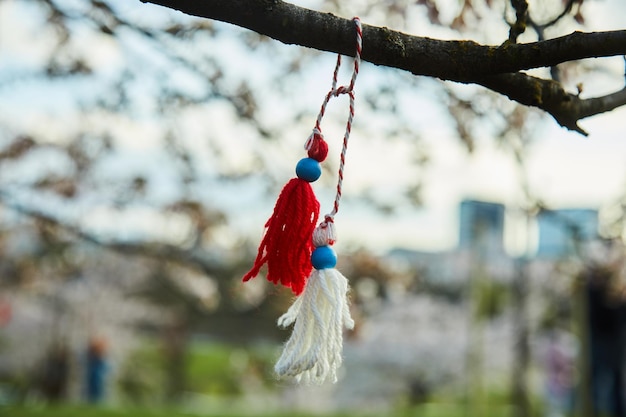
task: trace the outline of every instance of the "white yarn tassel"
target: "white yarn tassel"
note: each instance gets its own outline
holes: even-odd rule
[[[275,367],[276,374],[281,377],[293,377],[298,382],[321,384],[328,380],[337,382],[337,370],[342,362],[343,332],[344,326],[349,329],[354,328],[354,322],[350,315],[347,299],[348,281],[340,272],[333,268],[327,268],[313,271],[308,280],[304,290],[285,314],[278,319],[278,326],[286,327],[295,322],[294,328]]]

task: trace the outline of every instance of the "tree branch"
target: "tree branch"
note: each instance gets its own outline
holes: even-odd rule
[[[581,99],[578,95],[567,93],[559,83],[553,80],[548,80],[530,76],[522,73],[512,73],[487,77],[475,82],[502,94],[524,105],[538,107],[551,114],[560,125],[567,128],[578,132],[586,136],[586,132],[578,126],[577,121],[583,118],[610,111],[626,104],[626,88],[605,96],[585,99]]]
[[[588,33],[577,32],[561,37],[537,42],[522,44],[507,42],[498,46],[485,46],[472,41],[447,41],[410,35],[383,27],[363,25],[363,43],[362,59],[375,64],[405,70],[417,75],[429,76],[441,79],[466,83],[476,83],[507,95],[511,99],[523,104],[536,106],[552,114],[559,123],[571,129],[578,119],[571,122],[563,115],[551,112],[564,110],[563,105],[553,106],[553,100],[529,100],[527,91],[518,89],[528,87],[531,81],[535,88],[535,97],[551,96],[554,88],[550,81],[541,82],[521,74],[513,76],[509,74],[532,68],[551,67],[564,62],[587,58],[626,55],[626,30]],[[249,29],[287,44],[294,44],[350,56],[354,56],[354,23],[350,20],[300,7],[278,0],[141,0],[181,11],[187,14],[226,22]],[[578,118],[590,116],[589,112],[576,108],[581,100],[572,100],[570,107]],[[551,87],[537,95],[537,88]],[[503,85],[506,80],[515,81],[509,86]],[[562,98],[571,96],[563,92]]]
[[[559,63],[586,58],[621,55],[626,54],[626,30],[590,33],[575,32],[570,35],[545,41],[523,44],[505,44],[498,46],[484,46],[472,41],[447,41],[415,36],[381,27],[363,25],[363,35],[364,41],[362,59],[374,64],[406,70],[416,75],[432,76],[445,80],[468,82],[490,75],[541,67],[548,67]],[[351,20],[307,9],[277,0],[141,0],[145,2],[162,5],[192,15],[231,23],[288,44],[294,44],[354,57],[354,24]]]
[[[140,256],[160,260],[165,260],[186,266],[193,266],[210,276],[218,278],[231,271],[232,266],[224,263],[217,259],[213,258],[204,251],[198,248],[186,250],[174,245],[154,242],[135,242],[107,241],[85,231],[78,226],[60,220],[54,216],[35,208],[29,207],[13,200],[4,192],[0,190],[0,204],[16,212],[34,219],[38,219],[58,227],[79,239],[111,250],[124,255]]]

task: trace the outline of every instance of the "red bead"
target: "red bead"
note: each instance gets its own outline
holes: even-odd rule
[[[315,133],[310,147],[308,151],[308,156],[316,161],[321,162],[325,160],[328,154],[328,145],[323,138],[322,134]]]

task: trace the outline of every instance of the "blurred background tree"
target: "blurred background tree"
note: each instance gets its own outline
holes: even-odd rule
[[[128,396],[141,400],[158,380],[163,395],[177,402],[199,382],[192,369],[204,369],[193,352],[198,338],[248,345],[262,341],[274,343],[285,336],[274,327],[275,318],[287,307],[291,295],[259,279],[242,286],[240,279],[248,267],[264,220],[310,129],[327,86],[335,55],[280,44],[261,34],[156,6],[125,1],[5,0],[0,5],[0,309],[8,311],[2,343],[1,377],[10,381],[16,396],[32,396],[33,378],[40,378],[38,362],[50,352],[82,352],[91,336],[107,337],[114,377]],[[427,136],[450,138],[469,155],[493,142],[520,163],[521,170],[547,113],[512,102],[500,84],[473,78],[481,86],[445,83],[431,77],[416,77],[408,72],[365,64],[359,79],[356,134],[365,145],[350,150],[354,160],[375,161],[379,166],[349,170],[346,197],[347,207],[364,207],[351,225],[364,218],[399,219],[423,205],[430,159],[436,145]],[[554,38],[585,27],[587,3],[599,9],[602,1],[504,2],[466,0],[459,2],[426,0],[410,3],[397,1],[350,3],[335,1],[310,2],[311,8],[344,16],[360,15],[365,23],[416,33],[427,27],[430,35],[441,39],[465,39],[502,46]],[[377,256],[390,244],[384,227],[346,239],[343,269],[354,287],[354,307],[363,320],[401,292],[423,292],[457,303],[464,291],[425,280],[418,270],[398,268]],[[207,361],[224,385],[205,389],[233,393],[245,385],[271,387],[270,353],[233,355],[217,351]],[[575,102],[584,95],[581,81],[601,78],[611,84],[609,91],[623,91],[623,62],[619,56],[607,66],[595,61],[567,62],[530,73],[562,85]],[[476,309],[482,320],[501,316],[506,293],[487,277],[477,285]],[[544,204],[542,197],[522,181],[516,203],[533,214]],[[133,370],[143,361],[162,362],[163,375],[145,378]],[[329,108],[327,136],[341,136],[343,113]],[[331,200],[335,167],[329,166],[321,182],[320,198]],[[80,397],[80,376],[73,374],[63,396]],[[525,296],[518,296],[520,327],[526,319]],[[144,339],[159,340],[161,357],[144,344]],[[78,355],[69,356],[74,368],[82,366]],[[521,294],[531,291],[520,274]],[[564,116],[547,109],[563,125]],[[331,142],[335,155],[340,144]]]

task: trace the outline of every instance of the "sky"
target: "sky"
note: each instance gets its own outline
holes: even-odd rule
[[[373,114],[360,113],[359,90],[379,82],[402,83],[406,75],[364,64],[357,81],[356,116],[347,159],[344,198],[336,219],[341,244],[354,248],[361,246],[380,251],[395,247],[434,251],[450,249],[456,245],[458,225],[458,204],[464,197],[503,203],[511,210],[508,217],[506,243],[511,253],[519,253],[526,245],[519,232],[519,207],[523,201],[520,175],[508,149],[494,141],[488,126],[474,153],[468,154],[456,137],[443,103],[434,98],[440,90],[435,80],[423,80],[395,97],[400,111],[411,115],[408,124],[420,131],[419,144],[429,156],[429,163],[421,169],[410,161],[412,145],[380,135],[388,121]],[[597,208],[605,212],[626,193],[626,142],[623,137],[626,107],[584,120],[580,125],[591,134],[587,137],[563,129],[550,118],[535,118],[526,161],[527,176],[532,193],[553,208]],[[240,29],[223,24],[219,42],[214,43],[212,53],[227,60],[229,68],[226,78],[235,85],[243,79],[262,90],[265,99],[261,110],[268,124],[281,124],[290,104],[296,100],[312,117],[295,126],[293,132],[286,132],[282,143],[272,151],[272,163],[265,167],[277,177],[287,180],[292,176],[292,167],[302,155],[302,148],[323,98],[328,91],[335,55],[323,54],[304,74],[298,83],[286,78],[280,89],[267,84],[267,74],[275,71],[272,60],[253,55],[239,44]],[[154,194],[165,201],[180,192],[170,180],[162,155],[150,153],[158,145],[153,139],[160,125],[141,117],[136,119],[88,121],[97,129],[102,125],[115,125],[124,151],[104,161],[98,169],[110,178],[134,171],[151,173],[159,185]],[[236,236],[261,237],[263,224],[273,208],[274,198],[268,198],[265,187],[253,179],[240,185],[229,184],[199,191],[203,197],[231,213],[233,229],[224,229],[219,237],[225,244],[236,244]],[[231,110],[215,105],[203,110],[203,114],[186,114],[179,122],[179,129],[191,138],[210,134],[221,148],[219,161],[204,156],[213,163],[235,168],[252,164],[250,154],[239,150],[261,146],[253,131],[238,123]],[[23,116],[53,136],[66,134],[65,112],[73,100],[61,86],[48,85],[44,88],[0,89],[0,123]],[[35,16],[20,20],[8,6],[0,7],[0,72],[5,74],[40,64],[47,46],[45,34],[38,33],[39,22]],[[600,95],[623,87],[624,61],[619,57],[585,62],[605,66],[605,71],[575,75],[569,88],[578,82],[584,82],[584,95]],[[424,206],[417,208],[400,203],[393,216],[385,216],[353,196],[365,189],[372,190],[377,199],[394,204],[395,194],[405,179],[417,176],[422,180]],[[621,0],[585,1],[586,31],[626,28],[626,4]],[[123,54],[146,54],[130,40],[122,52],[99,38],[90,59],[102,73],[119,70]],[[459,33],[429,24],[421,8],[411,7],[407,20],[412,24],[397,29],[418,35],[458,40]],[[346,100],[331,103],[324,128],[333,153],[337,155],[347,108]],[[488,32],[466,33],[463,37],[493,44],[500,43],[507,33],[500,16],[494,14]],[[118,222],[126,230],[150,231],[153,223],[164,219],[154,218],[138,207],[136,213]],[[166,19],[170,11],[138,2],[132,5],[124,3],[129,15],[145,19]],[[107,210],[95,204],[106,196],[94,196],[76,211],[91,210],[93,227],[107,223]],[[330,211],[334,197],[334,179],[329,177],[316,189],[324,212]],[[171,219],[161,232],[179,237],[187,226],[182,219]],[[364,23],[385,25],[385,16],[374,13],[362,17]],[[456,85],[451,86],[471,98],[477,92],[477,87]],[[170,76],[193,89],[193,80],[181,73]],[[296,46],[279,45],[285,56],[296,53]],[[95,40],[84,37],[77,40],[92,48]],[[293,1],[302,6],[315,7],[316,1]],[[201,120],[220,120],[220,125],[205,126]],[[90,90],[79,85],[74,89],[79,94],[89,94]],[[442,20],[451,19],[454,14],[443,8]],[[5,181],[12,173],[6,169],[0,173]],[[46,157],[52,164],[59,155]],[[213,174],[207,163],[207,175]]]

